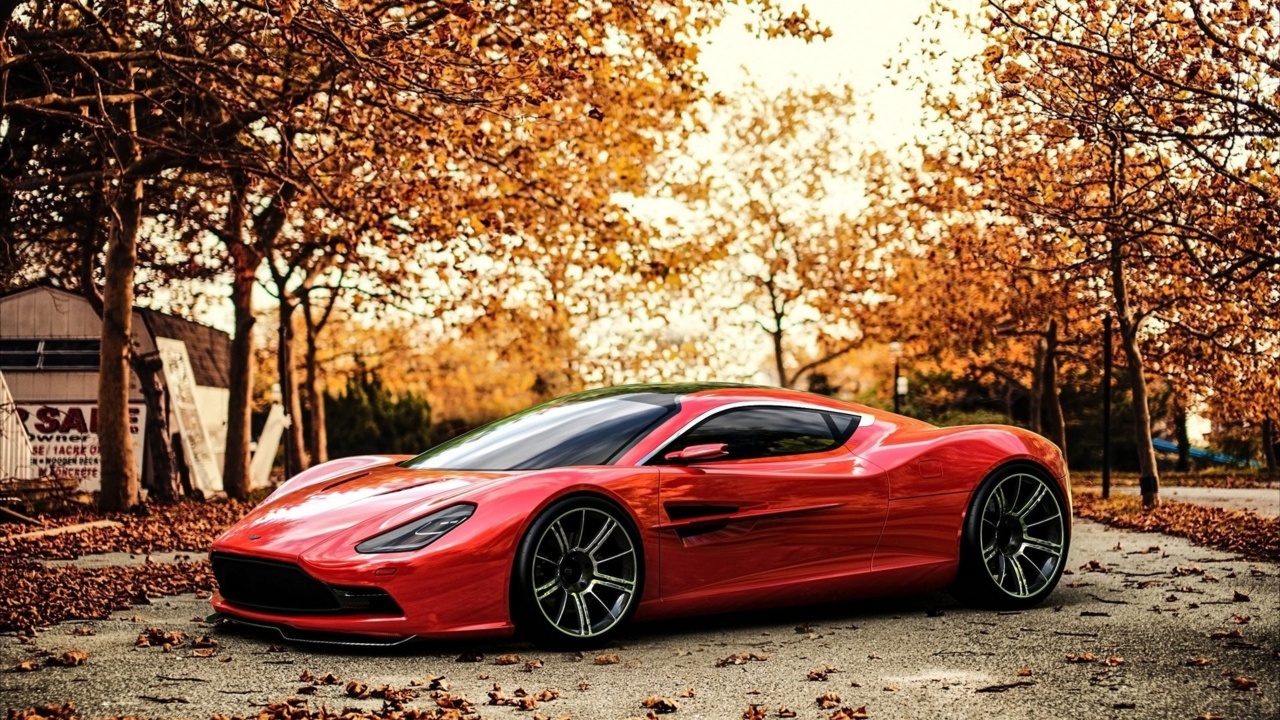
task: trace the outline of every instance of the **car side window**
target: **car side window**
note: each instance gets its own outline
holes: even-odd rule
[[[799,408],[775,407],[749,407],[725,411],[706,419],[665,446],[654,460],[654,464],[666,464],[665,455],[694,445],[709,444],[725,444],[728,454],[717,460],[735,460],[785,456],[826,451],[843,444],[857,427],[857,418],[846,415]]]

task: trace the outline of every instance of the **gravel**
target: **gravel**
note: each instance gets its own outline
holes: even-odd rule
[[[73,700],[84,716],[129,715],[202,718],[218,713],[252,716],[262,704],[298,695],[304,669],[318,678],[332,672],[341,683],[316,687],[311,706],[379,708],[380,701],[347,698],[346,681],[403,686],[443,674],[489,718],[529,718],[533,713],[483,705],[495,681],[506,695],[558,687],[561,698],[539,705],[538,714],[582,719],[644,717],[643,699],[656,695],[674,699],[679,706],[672,718],[738,719],[749,704],[763,705],[774,719],[781,704],[812,720],[830,717],[814,700],[831,691],[847,707],[866,706],[870,718],[1195,718],[1206,712],[1226,718],[1277,718],[1280,706],[1280,565],[1245,561],[1174,538],[1117,530],[1078,520],[1067,575],[1044,607],[1020,613],[1000,613],[962,608],[944,594],[668,622],[634,627],[613,646],[579,657],[514,642],[469,646],[430,644],[389,651],[351,653],[303,646],[273,647],[279,638],[211,629],[200,620],[210,612],[207,601],[184,595],[114,614],[110,619],[49,627],[28,645],[12,635],[0,637],[0,667],[9,668],[44,651],[85,650],[90,659],[82,666],[0,674],[0,694],[11,709]],[[134,647],[133,643],[149,625],[190,635],[185,648]],[[194,657],[190,641],[209,633],[220,643],[213,658]],[[768,659],[716,668],[716,660],[738,653],[755,653]],[[524,673],[522,664],[495,665],[496,656],[511,653],[544,666]],[[834,667],[826,682],[807,680],[810,670]],[[457,663],[462,650],[484,653],[480,663]],[[597,653],[617,653],[617,664],[596,665]],[[1068,663],[1067,655],[1096,655],[1094,662]],[[1237,676],[1257,682],[1253,689],[1235,689]],[[1242,636],[1212,639],[1211,633],[1233,631]],[[75,628],[93,628],[94,635],[73,635]],[[425,693],[413,705],[431,707]],[[1207,658],[1207,665],[1188,665],[1196,657]]]

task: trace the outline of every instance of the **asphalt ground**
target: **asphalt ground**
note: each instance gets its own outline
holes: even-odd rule
[[[348,681],[403,687],[445,675],[453,693],[465,693],[482,717],[643,718],[649,696],[672,698],[679,707],[670,718],[741,718],[748,705],[761,705],[773,719],[783,705],[801,718],[828,719],[837,708],[821,709],[815,699],[829,692],[840,697],[837,707],[865,708],[869,718],[1197,718],[1275,718],[1280,715],[1280,565],[1245,561],[1171,537],[1118,530],[1077,520],[1068,574],[1044,606],[1024,613],[999,613],[965,608],[941,594],[636,626],[610,647],[580,656],[509,642],[472,646],[421,644],[394,651],[345,652],[287,644],[269,636],[228,632],[205,625],[209,602],[192,596],[169,597],[101,620],[49,627],[28,644],[11,634],[0,638],[0,668],[75,649],[89,653],[84,665],[0,673],[0,696],[10,709],[72,700],[85,717],[131,714],[149,717],[207,718],[215,713],[253,717],[268,703],[303,694],[313,708],[380,707],[382,701],[350,699],[344,690]],[[496,682],[505,697],[557,688],[559,699],[541,702],[534,713],[485,704]],[[135,647],[135,639],[152,626],[189,635],[182,648]],[[299,680],[305,670],[317,679],[332,672],[338,684],[319,686]],[[219,642],[215,651],[193,649],[192,640],[207,634]],[[766,658],[717,667],[718,660],[744,653]],[[424,686],[409,706],[434,707]],[[520,655],[515,664],[497,665],[498,655]],[[480,662],[458,662],[462,653],[483,654]],[[617,663],[597,664],[597,655],[616,655]],[[823,670],[827,680],[809,680],[813,670]],[[525,672],[525,662],[537,659],[542,665]],[[89,627],[93,635],[72,634]]]

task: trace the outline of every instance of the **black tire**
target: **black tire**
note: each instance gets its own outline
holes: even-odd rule
[[[634,613],[643,591],[644,559],[639,536],[628,515],[608,500],[592,495],[577,495],[555,502],[539,515],[522,538],[515,559],[510,597],[512,615],[518,633],[539,645],[581,650],[606,644]]]
[[[976,606],[997,609],[1021,609],[1037,606],[1055,589],[1065,567],[1070,547],[1071,518],[1059,485],[1037,466],[1018,464],[1002,467],[985,480],[973,497],[965,519],[959,571],[952,592],[962,601]]]

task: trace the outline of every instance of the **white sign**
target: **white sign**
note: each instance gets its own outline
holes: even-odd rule
[[[182,439],[185,460],[191,471],[193,485],[207,492],[216,492],[222,490],[221,469],[218,465],[217,455],[209,437],[200,413],[194,375],[184,341],[169,338],[157,337],[155,341],[169,393],[171,411]]]
[[[101,486],[98,407],[95,402],[68,403],[62,402],[24,402],[16,404],[17,414],[31,440],[31,461],[37,468],[54,470],[61,475],[77,478],[80,482],[79,489],[88,492],[99,490]],[[130,431],[132,438],[135,471],[141,475],[142,469],[144,439],[142,434],[146,417],[145,405],[132,402],[129,406]]]
[[[273,466],[283,433],[287,423],[282,406],[278,404],[273,404],[270,410],[263,429],[258,439],[256,448],[251,461],[251,487],[258,488],[268,486],[270,479],[270,473]]]

